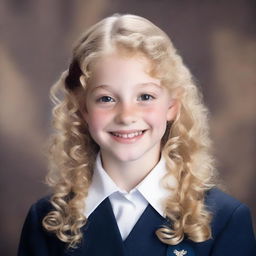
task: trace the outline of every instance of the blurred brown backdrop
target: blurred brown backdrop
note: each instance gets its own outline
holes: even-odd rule
[[[256,220],[255,186],[256,152],[256,20],[256,2],[252,0],[214,1],[128,0],[54,0],[0,0],[0,89],[1,177],[1,212],[0,223],[1,227],[0,244],[1,255],[15,255],[22,225],[29,206],[36,200],[49,192],[44,183],[44,177],[47,171],[43,150],[43,146],[50,132],[51,104],[48,98],[49,88],[68,65],[73,43],[85,29],[102,18],[116,12],[137,14],[150,19],[168,33],[195,77],[205,96],[205,101],[211,112],[211,131],[215,146],[219,172],[230,194],[247,204],[251,209],[255,224]]]

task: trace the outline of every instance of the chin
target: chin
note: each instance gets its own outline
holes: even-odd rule
[[[131,153],[133,154],[127,154],[127,152],[121,155],[119,153],[117,156],[115,153],[115,158],[121,162],[125,163],[126,162],[132,162],[138,160],[142,157],[141,154]]]

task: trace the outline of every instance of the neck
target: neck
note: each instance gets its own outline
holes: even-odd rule
[[[124,162],[116,159],[111,158],[111,161],[109,161],[110,158],[103,154],[101,154],[102,162],[103,167],[108,174],[116,184],[120,188],[128,192],[139,184],[150,172],[156,165],[160,159],[160,151],[157,155],[155,152],[151,152],[155,154],[150,154],[147,158],[143,157],[132,161],[128,161]]]

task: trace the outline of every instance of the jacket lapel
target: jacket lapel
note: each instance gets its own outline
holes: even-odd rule
[[[124,242],[124,256],[138,256],[142,255],[153,256],[184,256],[182,255],[191,256],[195,256],[195,252],[193,246],[193,242],[185,239],[177,245],[167,245],[161,242],[158,238],[155,233],[158,228],[163,225],[167,224],[168,221],[163,217],[149,204],[127,238]]]
[[[77,256],[80,255],[98,256],[102,255],[107,256],[123,256],[123,243],[112,209],[110,202],[107,197],[95,210],[89,217],[87,223],[83,229],[83,234],[84,238],[78,249],[71,251],[67,255]]]
[[[162,256],[166,255],[167,246],[158,239],[155,232],[160,226],[166,223],[166,219],[161,216],[149,203],[147,207],[136,224],[124,242],[125,256],[145,255],[150,256],[156,256],[154,255]]]

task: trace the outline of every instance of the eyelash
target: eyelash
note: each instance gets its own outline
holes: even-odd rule
[[[105,103],[114,102],[115,100],[110,96],[102,96],[96,100],[96,102]],[[138,97],[140,98],[144,97],[144,100],[141,101],[150,101],[155,99],[156,97],[153,96],[149,94],[145,93],[142,94]],[[148,98],[146,99],[145,100],[145,95]]]
[[[112,100],[114,100],[112,97],[108,96],[103,96],[99,98],[95,101],[98,102],[103,103],[114,102]],[[105,98],[111,99],[111,101],[105,101],[102,99],[107,99]]]
[[[141,99],[143,95],[144,97],[147,96],[147,98],[151,98],[144,101],[149,101],[150,99],[150,101],[155,99],[155,97],[149,94],[146,93],[142,94],[140,96]]]

